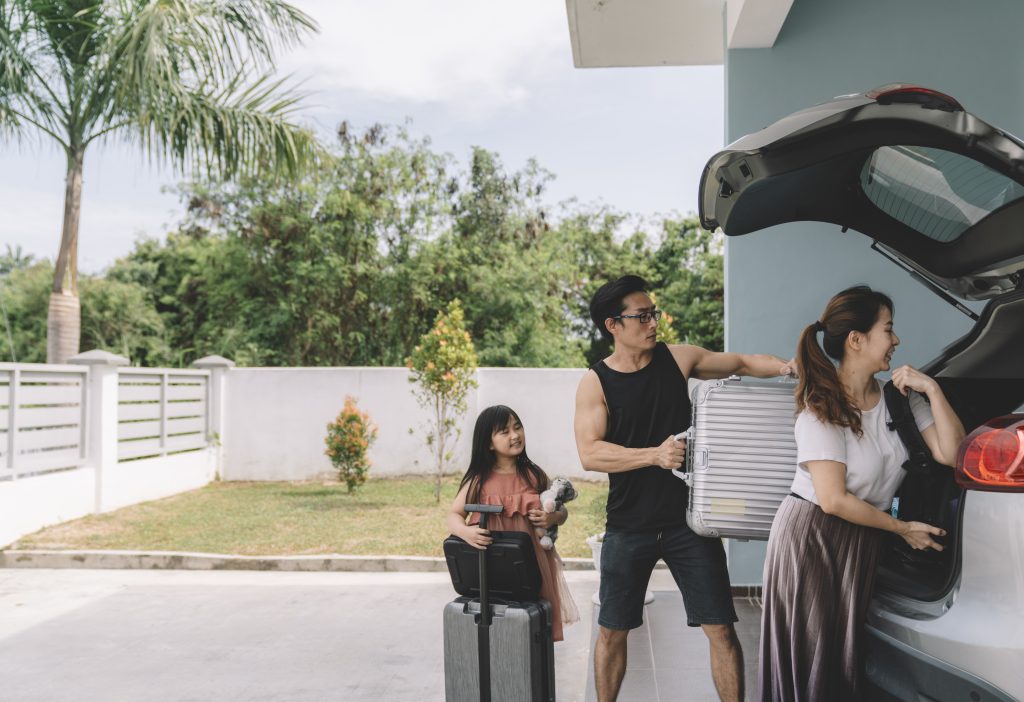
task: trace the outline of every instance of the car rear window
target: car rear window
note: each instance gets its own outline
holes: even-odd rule
[[[1024,196],[1024,187],[981,163],[960,154],[923,146],[886,146],[875,150],[863,168],[860,176],[861,186],[868,199],[878,208],[893,218],[936,241],[947,242],[956,240],[968,229],[995,210]]]

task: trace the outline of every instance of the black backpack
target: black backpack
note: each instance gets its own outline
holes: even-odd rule
[[[951,527],[949,507],[951,481],[949,468],[938,464],[934,459],[918,428],[910,406],[909,397],[904,396],[889,380],[882,389],[890,420],[887,425],[890,430],[895,431],[908,451],[908,457],[903,466],[907,474],[897,493],[898,503],[893,515],[904,521],[920,521],[947,529]],[[899,550],[904,559],[917,561],[937,558],[937,554],[931,555],[927,552],[916,552],[900,540]],[[936,541],[946,544],[946,537],[936,537]]]

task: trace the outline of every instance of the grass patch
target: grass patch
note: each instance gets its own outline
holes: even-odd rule
[[[198,490],[60,524],[21,538],[15,546],[25,549],[99,549],[181,551],[253,555],[294,555],[321,554],[441,556],[441,542],[447,534],[445,517],[457,490],[458,478],[449,476],[443,484],[441,505],[433,503],[433,478],[415,477],[370,480],[354,494],[348,494],[344,484],[313,482],[216,482]],[[607,483],[576,481],[579,497],[568,505],[571,517],[561,528],[557,548],[562,556],[591,556],[585,538],[604,529]]]

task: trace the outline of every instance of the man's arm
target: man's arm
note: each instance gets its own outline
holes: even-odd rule
[[[676,469],[681,467],[686,444],[669,436],[659,447],[632,449],[605,441],[608,413],[599,379],[593,371],[587,371],[577,389],[574,429],[580,459],[584,469],[607,473],[624,472],[647,466],[656,465],[668,469]]]
[[[793,374],[795,369],[792,363],[771,355],[755,354],[741,354],[729,352],[713,352],[693,345],[673,345],[669,347],[677,363],[686,376],[703,380],[729,377],[735,375],[765,378]]]

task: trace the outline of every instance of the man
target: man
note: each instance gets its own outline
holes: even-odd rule
[[[629,631],[641,625],[647,584],[658,558],[666,562],[682,594],[689,626],[701,626],[709,641],[713,681],[721,701],[743,700],[743,655],[733,624],[736,620],[722,540],[698,536],[686,525],[687,486],[670,472],[683,464],[685,443],[673,437],[691,425],[687,377],[706,379],[742,375],[769,377],[791,373],[790,364],[774,356],[711,352],[692,345],[666,345],[655,338],[659,314],[647,293],[647,282],[636,276],[624,276],[599,288],[590,304],[591,317],[603,337],[614,344],[613,353],[588,371],[578,386],[574,427],[578,450],[584,469],[609,473],[606,531],[601,556],[599,633],[595,649],[595,682],[599,702],[616,700],[626,669],[626,642]]]

